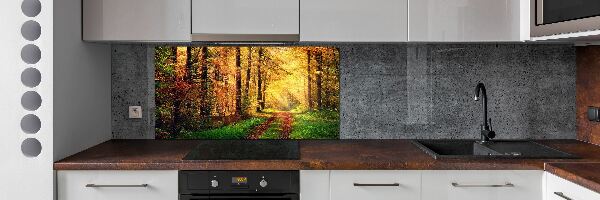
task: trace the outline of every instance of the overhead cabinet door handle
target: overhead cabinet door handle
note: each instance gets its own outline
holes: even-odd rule
[[[574,200],[572,198],[568,197],[561,192],[554,192],[554,194],[566,200]]]
[[[358,183],[354,183],[352,184],[356,187],[389,187],[400,186],[400,184],[398,183],[382,184],[366,184]]]
[[[128,188],[133,187],[137,188],[140,187],[144,187],[142,188],[148,187],[148,184],[143,184],[125,185],[111,185],[93,184],[86,184],[85,187],[98,188],[104,188],[108,187],[117,188]]]
[[[480,185],[477,184],[473,185],[469,185],[461,184],[454,182],[453,181],[452,186],[457,187],[514,187],[514,184],[510,183],[502,184],[498,184]]]

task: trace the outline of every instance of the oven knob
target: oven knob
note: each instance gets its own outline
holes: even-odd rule
[[[259,182],[259,185],[264,188],[265,187],[268,185],[267,181],[263,179]]]
[[[215,188],[219,186],[219,184],[217,180],[211,180],[211,187]]]

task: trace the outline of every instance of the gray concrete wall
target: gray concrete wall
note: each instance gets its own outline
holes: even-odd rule
[[[154,139],[155,135],[154,130],[154,70],[154,51],[152,46],[136,44],[138,45],[113,45],[112,48],[112,113],[112,133],[114,139]],[[132,119],[128,118],[128,110],[129,106],[142,106],[142,119]]]
[[[473,100],[475,86],[479,82],[486,83],[489,100],[489,115],[499,138],[507,139],[542,138],[575,138],[575,50],[572,46],[554,45],[475,44],[451,45],[447,44],[408,44],[410,45],[341,46],[341,138],[347,139],[372,138],[477,138],[482,120],[482,104]]]
[[[450,138],[478,138],[482,110],[480,102],[473,101],[474,90],[477,82],[486,83],[489,100],[489,116],[499,139],[536,139],[575,138],[576,133],[575,120],[575,48],[568,45],[491,44],[343,44],[335,46],[340,48],[341,104],[341,139]],[[113,104],[113,138],[154,138],[153,99],[153,70],[151,48],[139,45],[114,45],[112,62]],[[145,108],[143,120],[126,119],[127,104],[139,103]]]

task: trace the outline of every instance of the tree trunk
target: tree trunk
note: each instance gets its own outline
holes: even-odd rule
[[[192,84],[193,78],[193,59],[191,51],[192,48],[188,46],[186,49],[186,71],[185,80],[188,82],[186,83]]]
[[[267,90],[268,82],[268,78],[264,78],[263,76],[262,86],[263,84],[262,88],[262,92],[261,109],[264,109],[265,108],[266,98],[265,91]]]
[[[252,47],[248,47],[248,65],[246,71],[245,91],[245,96],[248,100],[249,96],[249,92],[250,78],[251,74],[252,58]]]
[[[210,81],[209,82],[208,71],[208,51],[207,47],[201,47],[201,54],[202,52],[201,61],[201,76],[202,82],[201,87],[201,91],[203,94],[203,96],[200,107],[200,113],[204,121],[206,119],[210,116],[210,110],[209,99],[210,95],[208,93]]]
[[[177,76],[173,76],[174,80],[174,91],[173,93],[175,94],[173,98],[173,118],[171,134],[175,137],[179,132],[180,128],[179,124],[180,120],[180,112],[181,102],[180,91],[178,91],[177,84]],[[176,66],[177,62],[177,56],[178,58],[177,51],[177,47],[173,47],[173,62]]]
[[[262,74],[261,70],[263,59],[263,53],[264,55],[263,48],[261,47],[259,47],[259,61],[257,67],[257,100],[258,104],[257,111],[259,112],[263,110],[264,108],[263,96],[262,91]]]
[[[308,50],[307,51],[307,96],[308,106],[308,110],[312,110],[313,108],[312,93],[311,82],[312,84],[311,69],[311,53],[310,49]]]
[[[242,91],[241,68],[241,56],[240,47],[237,47],[236,50],[236,71],[235,75],[236,81],[236,103],[235,105],[236,109],[236,113],[237,115],[241,115],[242,113],[241,95]]]
[[[317,96],[317,107],[320,111],[322,108],[322,64],[323,66],[322,59],[322,53],[320,52],[318,52],[316,56],[317,62],[317,69],[316,73],[317,77],[316,76]]]

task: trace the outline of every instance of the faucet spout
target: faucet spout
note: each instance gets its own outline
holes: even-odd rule
[[[483,114],[483,122],[481,125],[481,142],[486,142],[495,137],[495,132],[490,128],[490,124],[488,124],[488,111],[487,102],[488,102],[486,90],[485,85],[482,83],[478,83],[476,87],[475,92],[474,100],[478,102],[481,98],[482,100]],[[490,122],[491,124],[491,120],[490,118]]]
[[[488,128],[487,117],[487,95],[485,85],[482,83],[478,83],[475,90],[475,95],[474,100],[476,101],[480,101],[478,100],[482,99],[483,115],[483,121],[482,125],[484,128]],[[480,96],[481,93],[481,98]]]

